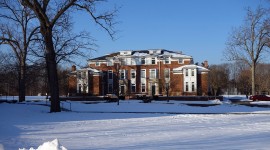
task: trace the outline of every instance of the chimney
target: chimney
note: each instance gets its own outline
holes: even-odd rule
[[[77,66],[73,65],[71,71],[76,71],[76,67]]]
[[[205,65],[202,67],[208,68],[209,67],[208,62],[206,59],[203,64]]]

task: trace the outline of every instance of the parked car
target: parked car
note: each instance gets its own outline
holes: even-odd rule
[[[252,95],[254,96],[250,96],[249,99],[255,101],[270,101],[270,97],[269,97],[266,95]]]

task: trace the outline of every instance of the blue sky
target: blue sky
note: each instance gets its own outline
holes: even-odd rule
[[[270,3],[265,0],[111,0],[106,4],[106,8],[109,7],[113,8],[115,5],[121,7],[116,18],[119,23],[115,27],[118,31],[116,35],[116,40],[111,40],[107,33],[99,27],[90,23],[87,16],[83,14],[74,14],[75,24],[75,31],[80,30],[88,30],[96,40],[96,44],[99,46],[97,52],[93,52],[93,57],[96,57],[121,50],[133,50],[158,49],[158,48],[178,51],[182,51],[184,54],[193,56],[195,62],[203,62],[204,60],[208,60],[210,65],[213,64],[218,64],[226,62],[223,58],[223,52],[226,46],[225,43],[232,28],[240,26],[243,22],[246,13],[245,8],[250,7],[255,8],[259,5],[267,5]]]

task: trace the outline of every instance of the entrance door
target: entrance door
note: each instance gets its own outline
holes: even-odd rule
[[[125,87],[126,86],[122,85],[120,87],[120,95],[124,95],[125,93]]]
[[[156,88],[155,84],[152,84],[151,88],[152,92],[152,96],[154,96],[156,93]]]

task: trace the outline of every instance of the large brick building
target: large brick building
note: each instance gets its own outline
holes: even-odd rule
[[[70,79],[70,92],[80,94],[84,93],[90,95],[99,95],[112,94],[128,96],[145,95],[167,95],[171,96],[190,95],[206,95],[208,92],[208,71],[209,73],[207,62],[203,62],[203,66],[194,65],[192,56],[185,55],[180,52],[171,51],[162,49],[155,49],[151,50],[127,50],[114,53],[95,58],[88,61],[88,67],[77,71],[74,65],[73,67]]]

